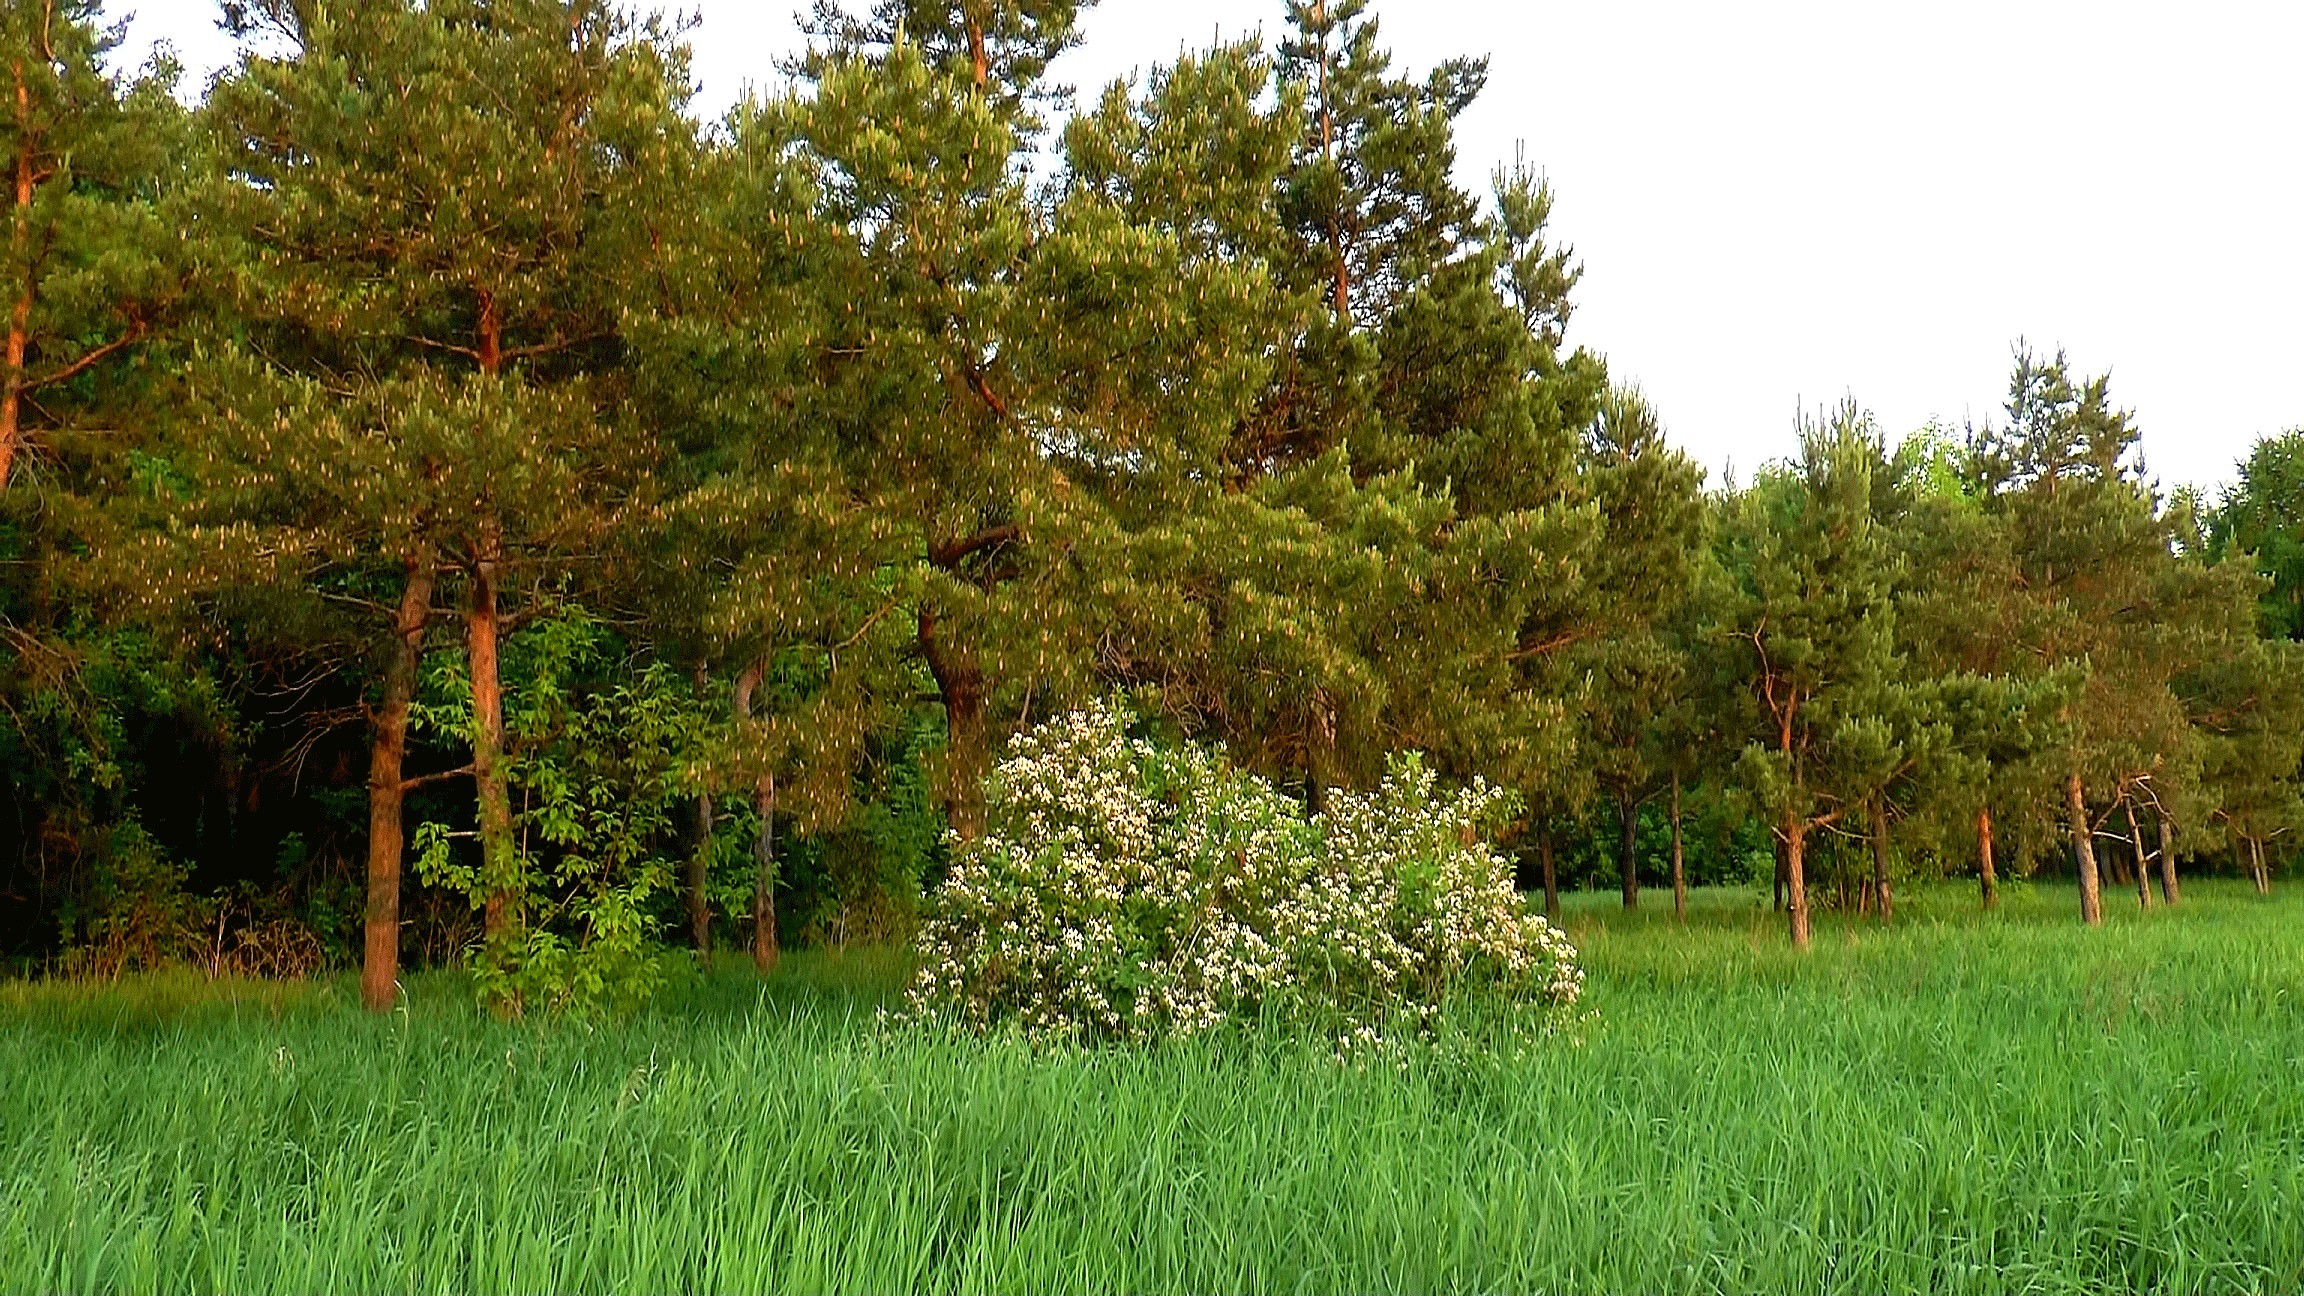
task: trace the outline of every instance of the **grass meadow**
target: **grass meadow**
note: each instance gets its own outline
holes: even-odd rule
[[[2069,889],[2016,887],[2000,915],[1978,916],[1968,890],[1911,896],[1893,927],[1826,916],[1809,956],[1787,950],[1779,922],[1751,892],[1702,893],[1684,929],[1661,894],[1634,916],[1605,896],[1578,897],[1569,923],[1591,966],[1590,1016],[1574,1031],[1510,1054],[1428,1051],[1402,1065],[1342,1066],[1319,1041],[1245,1037],[1143,1051],[1050,1055],[875,1024],[904,971],[888,952],[800,957],[766,984],[733,969],[680,989],[637,1018],[590,1027],[490,1021],[453,975],[418,980],[405,1012],[365,1019],[350,981],[278,987],[155,977],[102,987],[14,984],[0,994],[0,1289],[272,1292],[913,1291],[2294,1291],[2304,1287],[2304,890],[2260,900],[2243,886],[2191,882],[2183,908],[2143,914],[2109,893],[2107,929],[2082,931]]]

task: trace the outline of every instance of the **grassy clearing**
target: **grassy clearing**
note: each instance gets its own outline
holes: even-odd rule
[[[1785,950],[1779,925],[1748,893],[1705,894],[1687,931],[1654,910],[1629,918],[1592,896],[1571,917],[1591,962],[1594,1017],[1578,1034],[1524,1054],[1349,1070],[1310,1042],[1236,1041],[1131,1053],[1056,1057],[874,1029],[873,1011],[902,975],[889,958],[805,959],[767,986],[734,972],[690,988],[636,1020],[594,1030],[498,1024],[474,1013],[453,977],[422,982],[407,1013],[363,1020],[346,985],[282,988],[154,979],[116,988],[6,987],[0,1002],[0,1290],[458,1291],[1377,1290],[2289,1291],[2304,1286],[2304,892],[2261,902],[2242,888],[2193,883],[2186,906],[2079,930],[2068,890],[2018,890],[2002,917],[1978,919],[1964,891],[1910,900],[1894,929],[1826,921],[1808,958]]]

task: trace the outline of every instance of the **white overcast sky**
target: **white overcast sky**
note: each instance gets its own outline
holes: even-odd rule
[[[1460,169],[1476,185],[1521,142],[1559,191],[1554,226],[1587,266],[1570,337],[1609,356],[1613,373],[1645,387],[1678,441],[1717,471],[1787,455],[1796,411],[1853,394],[1892,431],[1995,417],[2017,338],[2112,373],[2115,399],[2137,411],[2150,470],[2167,482],[2223,483],[2255,437],[2304,423],[2304,4],[2294,0],[1935,0],[1901,3],[1667,0],[1376,0],[1386,42],[1415,70],[1456,52],[1492,56],[1491,90],[1463,123]],[[1103,0],[1061,74],[1087,90],[1225,34],[1277,27],[1278,0]],[[795,0],[685,0],[704,17],[695,39],[702,109],[717,114],[748,82],[775,83],[774,56],[796,46]],[[112,0],[115,14],[135,12],[129,58],[158,40],[172,41],[197,82],[227,59],[212,0]]]

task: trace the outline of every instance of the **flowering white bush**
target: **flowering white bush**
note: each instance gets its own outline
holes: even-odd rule
[[[1401,1020],[1429,1027],[1453,1004],[1500,1004],[1547,1019],[1581,997],[1583,975],[1565,935],[1520,905],[1509,864],[1481,839],[1481,829],[1506,806],[1507,793],[1482,783],[1441,798],[1432,774],[1412,757],[1398,761],[1373,795],[1336,794],[1324,815],[1308,819],[1295,802],[1204,748],[1171,749],[1128,738],[1120,710],[1102,703],[1050,722],[1016,740],[988,785],[989,832],[978,842],[957,844],[950,876],[928,900],[910,1003],[917,1013],[952,1012],[979,1028],[1012,1020],[1042,1038],[1136,1040],[1201,1033],[1229,1020],[1275,1016],[1332,1030],[1347,1041],[1372,1041]]]

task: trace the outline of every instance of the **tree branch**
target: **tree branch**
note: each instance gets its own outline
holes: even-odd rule
[[[949,571],[976,552],[1021,538],[1021,529],[1013,524],[1004,524],[984,529],[966,538],[940,544],[931,544],[927,552],[930,563],[940,569]]]
[[[53,374],[24,383],[19,391],[28,392],[70,381],[111,356],[142,340],[149,330],[142,319],[134,319],[125,333],[112,341],[87,352],[71,364]]]

